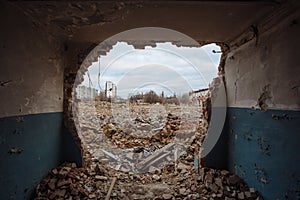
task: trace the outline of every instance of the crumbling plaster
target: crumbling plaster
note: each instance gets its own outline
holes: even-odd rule
[[[299,77],[299,69],[297,66],[298,60],[298,48],[300,29],[298,24],[300,16],[296,6],[284,8],[275,13],[271,21],[262,21],[259,26],[258,31],[258,35],[253,38],[248,42],[241,44],[237,47],[232,46],[232,51],[228,54],[225,67],[225,79],[227,88],[228,106],[231,107],[258,108],[263,110],[268,109],[286,109],[299,110],[300,106],[299,89],[300,78]],[[277,26],[269,26],[275,22]],[[240,40],[236,40],[234,44],[239,43]]]
[[[1,84],[0,89],[2,98],[0,100],[0,117],[51,112],[62,112],[63,94],[63,68],[62,49],[60,44],[56,41],[50,38],[41,30],[33,26],[31,21],[19,10],[5,3],[1,3],[1,30],[0,34],[2,41],[0,52],[0,58],[2,67],[0,69],[0,80]]]
[[[285,117],[286,110],[299,110],[299,70],[297,66],[299,35],[299,3],[295,1],[233,1],[227,2],[205,1],[185,2],[181,1],[171,2],[105,2],[25,2],[16,1],[7,3],[1,2],[1,30],[0,35],[2,39],[0,58],[4,67],[0,68],[0,78],[1,102],[0,117],[51,112],[60,112],[64,110],[65,120],[77,144],[85,151],[77,134],[73,118],[72,108],[73,104],[71,96],[75,94],[73,88],[78,69],[91,50],[101,42],[113,35],[132,28],[148,26],[163,27],[176,30],[188,35],[203,44],[209,42],[216,42],[222,45],[223,57],[220,66],[221,76],[225,70],[225,80],[229,107],[239,107],[244,108],[259,107],[259,99],[263,99],[267,109],[287,109],[282,112],[258,112],[259,118],[252,117],[255,112],[236,109],[232,111],[228,118],[230,129],[226,130],[225,134],[231,133],[230,140],[233,148],[228,153],[233,155],[241,153],[241,159],[247,159],[245,166],[238,156],[234,157],[231,164],[237,163],[250,168],[249,162],[250,158],[255,162],[262,159],[261,166],[269,172],[273,172],[278,176],[278,171],[273,169],[284,169],[286,163],[282,164],[282,168],[274,165],[273,160],[279,160],[287,162],[297,158],[297,120],[291,120],[292,124]],[[26,130],[35,137],[40,133],[41,139],[34,141],[39,143],[43,140],[49,144],[45,136],[53,133],[52,126],[57,125],[56,135],[58,140],[53,143],[60,141],[60,121],[56,122],[51,118],[50,123],[46,120],[41,122],[41,129],[32,129],[36,124],[31,124],[31,115],[24,122],[30,122]],[[260,138],[267,137],[273,133],[270,143],[272,157],[260,158],[267,155],[251,151],[262,149],[254,148],[256,140],[244,142],[243,135],[247,129],[253,132],[253,136]],[[99,56],[108,52],[116,41],[107,45],[106,49],[98,51],[86,63],[81,74],[81,78],[89,64]],[[7,134],[11,135],[15,128],[7,122]],[[135,46],[142,49],[144,45],[158,41],[145,41]],[[42,144],[40,148],[45,150],[45,160],[50,160],[45,148]],[[39,115],[35,115],[34,122],[38,122],[42,119]],[[279,182],[275,181],[268,187],[279,186]],[[24,139],[31,142],[29,136],[24,134]],[[50,125],[51,129],[48,134],[47,128],[44,124]],[[297,115],[292,113],[290,118],[297,119]],[[258,124],[255,120],[261,123],[258,128],[251,124]],[[18,134],[16,141],[23,143]],[[168,40],[183,46],[174,39]],[[245,113],[254,119],[250,122]],[[286,183],[290,182],[290,178],[285,178]],[[279,120],[286,120],[283,125]],[[47,171],[50,165],[42,170]],[[244,157],[243,153],[252,157]],[[294,171],[298,173],[296,164]],[[272,188],[267,191],[273,193]],[[28,161],[24,155],[23,160]],[[20,126],[26,126],[19,122]],[[51,160],[50,164],[55,165]]]
[[[72,107],[72,95],[74,95],[74,85],[78,70],[82,63],[85,67],[79,73],[80,77],[78,83],[82,81],[82,77],[90,63],[96,60],[99,55],[105,55],[117,41],[114,41],[106,46],[107,48],[95,51],[90,60],[84,60],[91,50],[101,42],[113,35],[126,30],[139,27],[149,26],[170,28],[186,34],[202,44],[210,42],[218,42],[222,47],[224,54],[219,70],[223,75],[226,53],[231,50],[229,44],[244,31],[248,31],[254,25],[267,16],[280,6],[282,2],[264,1],[260,2],[244,1],[231,2],[201,1],[185,2],[181,1],[171,2],[132,2],[125,2],[12,2],[11,5],[23,12],[30,23],[23,23],[23,28],[38,30],[46,36],[40,39],[45,40],[49,39],[48,42],[38,42],[38,44],[50,44],[48,50],[55,48],[54,53],[48,61],[57,62],[57,69],[62,70],[64,67],[64,78],[61,77],[62,71],[57,71],[58,80],[53,79],[47,82],[45,77],[49,69],[43,69],[36,79],[41,78],[48,89],[51,83],[55,83],[47,92],[43,92],[39,89],[35,90],[35,94],[40,96],[44,100],[36,101],[44,105],[32,104],[37,110],[47,109],[47,102],[55,102],[60,109],[62,105],[52,98],[58,98],[61,104],[61,83],[64,79],[64,85],[63,108],[65,116],[65,121],[74,137],[77,144],[82,146],[77,134],[73,118]],[[137,48],[142,48],[146,45],[161,41],[157,40],[155,41],[143,40],[134,46]],[[179,41],[175,38],[169,38],[168,41],[181,45],[185,45],[190,46],[190,44],[178,43]],[[137,42],[131,38],[124,40],[132,45]],[[33,54],[37,60],[45,56],[45,52],[40,51],[42,57],[36,57],[37,53]],[[51,93],[55,93],[50,97],[45,94],[49,94],[49,90],[59,90]],[[36,86],[43,85],[36,80]],[[22,101],[21,106],[27,103]],[[30,46],[29,49],[35,49]],[[39,37],[34,39],[37,41]],[[42,66],[46,66],[44,62]]]
[[[195,5],[182,5],[181,3],[167,4],[162,4],[158,7],[155,3],[133,8],[124,15],[123,14],[121,20],[117,20],[106,23],[90,25],[78,28],[72,36],[67,42],[68,48],[68,63],[65,72],[65,80],[64,107],[65,120],[74,137],[76,142],[84,152],[85,150],[77,133],[75,123],[76,115],[73,111],[76,104],[73,104],[71,97],[75,95],[75,89],[76,85],[83,81],[83,75],[92,62],[96,61],[99,55],[105,55],[117,41],[111,40],[107,45],[101,45],[102,49],[94,49],[88,57],[90,59],[84,59],[96,45],[108,37],[128,29],[137,27],[150,26],[165,27],[179,30],[195,39],[201,44],[212,42],[217,42],[222,48],[223,54],[219,69],[220,75],[224,75],[224,68],[226,56],[230,48],[224,41],[231,41],[232,38],[238,35],[245,30],[248,30],[251,25],[257,23],[259,19],[264,17],[275,8],[278,6],[271,3],[258,4],[244,3],[236,3],[230,7],[224,3],[211,3],[198,4],[194,2]],[[159,34],[154,42],[153,35],[156,32],[150,32],[151,39],[138,37],[140,35],[130,36],[121,40],[135,46],[135,48],[143,48],[147,45],[155,45],[156,42],[171,42],[179,46],[194,46],[194,44],[189,44],[175,37],[165,38],[161,39]],[[256,16],[252,15],[249,11],[250,7],[257,10]],[[189,14],[181,15],[177,14],[184,11]],[[86,153],[81,154],[86,156]],[[83,158],[84,162],[87,159]]]

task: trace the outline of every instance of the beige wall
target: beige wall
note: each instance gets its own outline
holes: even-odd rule
[[[1,29],[0,34],[1,39],[0,58],[1,67],[0,68],[0,82],[10,81],[4,86],[0,86],[0,117],[9,116],[50,112],[61,112],[63,99],[63,65],[60,52],[57,44],[47,36],[44,30],[38,29],[33,25],[27,17],[19,12],[17,8],[8,4],[1,3],[0,22]]]
[[[281,109],[285,109],[300,110],[300,78],[299,55],[299,46],[297,46],[300,42],[299,12],[297,11],[283,18],[273,27],[258,35],[258,40],[256,46],[256,38],[229,53],[226,62],[225,71],[225,75],[227,91],[228,105],[231,107],[246,107],[244,108],[258,107],[257,102],[262,93],[265,86],[269,87],[269,96],[267,92],[265,97],[270,96],[266,101],[268,108]]]
[[[47,20],[48,13],[41,14],[41,21],[38,15],[32,19],[17,9],[22,7],[27,12],[26,5],[15,3],[1,3],[0,21],[1,29],[0,35],[2,39],[0,49],[0,82],[11,81],[4,86],[0,86],[0,117],[34,113],[59,112],[63,110],[63,70],[65,63],[69,67],[76,63],[79,50],[87,48],[90,43],[97,44],[106,38],[125,29],[146,26],[159,26],[176,29],[200,41],[226,41],[238,34],[251,24],[257,22],[274,8],[274,4],[269,3],[261,4],[249,4],[234,3],[230,6],[226,4],[207,4],[187,5],[183,7],[180,3],[172,5],[173,12],[165,12],[172,8],[167,5],[161,5],[158,9],[155,5],[149,4],[134,8],[122,18],[103,25],[96,25],[77,27],[72,39],[63,39],[56,35],[52,38],[48,36],[56,31],[36,27],[33,22],[45,23],[47,27],[54,27],[55,23]],[[232,51],[228,57],[226,65],[226,81],[228,94],[229,106],[246,107],[255,106],[264,86],[270,84],[271,100],[268,105],[275,108],[289,108],[294,109],[299,108],[299,90],[296,86],[300,84],[297,72],[297,46],[294,45],[299,38],[299,25],[290,26],[291,21],[298,16],[291,16],[283,21],[281,26],[275,26],[281,30],[274,35],[274,29],[260,35],[257,47],[254,40]],[[66,42],[70,46],[67,53],[62,47]],[[186,10],[187,15],[178,15],[176,11]],[[257,10],[255,15],[248,9]],[[159,15],[152,15],[155,9]],[[142,16],[146,19],[141,20],[138,16]],[[67,56],[68,62],[62,61]],[[71,35],[66,34],[64,37],[68,38]],[[222,11],[215,13],[216,9]],[[52,17],[58,16],[55,13]],[[234,59],[230,59],[233,55]],[[290,63],[287,67],[286,63]]]

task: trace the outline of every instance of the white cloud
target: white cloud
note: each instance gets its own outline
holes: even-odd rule
[[[200,48],[177,47],[168,43],[158,44],[156,48],[147,47],[143,50],[135,49],[131,46],[124,43],[119,43],[105,56],[101,57],[100,62],[100,84],[103,90],[106,81],[113,81],[117,86],[118,95],[125,97],[128,97],[128,92],[138,88],[142,91],[151,88],[158,90],[167,90],[166,88],[173,92],[179,93],[183,93],[202,88],[207,87],[209,82],[215,77],[217,76],[217,66],[219,62],[221,54],[213,54],[212,50],[220,51],[220,48],[214,44],[207,45]],[[92,84],[92,86],[98,89],[99,62],[94,62],[89,68],[89,72]],[[87,75],[85,75],[83,85],[89,86],[89,81]],[[152,85],[145,85],[145,83],[152,83]]]

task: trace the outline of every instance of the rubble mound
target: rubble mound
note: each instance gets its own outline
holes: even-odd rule
[[[153,105],[129,105],[129,112],[123,109],[125,105],[118,105],[113,110],[108,102],[98,102],[93,106],[87,102],[79,102],[78,113],[78,132],[83,142],[83,158],[86,167],[80,168],[73,163],[65,163],[50,172],[48,176],[43,179],[36,189],[36,200],[47,199],[67,199],[71,200],[88,199],[118,199],[122,200],[141,199],[162,200],[166,199],[175,200],[223,199],[227,200],[242,199],[259,200],[263,198],[253,188],[249,188],[241,178],[224,170],[219,170],[202,167],[199,156],[201,146],[206,136],[209,122],[209,111],[208,106],[197,107],[189,106],[164,105],[167,112],[162,112]],[[209,103],[209,95],[204,100]]]
[[[108,123],[103,125],[103,131],[106,136],[106,137],[110,138],[112,142],[121,148],[129,148],[143,146],[148,146],[158,144],[163,145],[168,144],[172,140],[175,135],[176,131],[179,130],[180,122],[179,116],[175,116],[170,113],[169,113],[167,117],[167,121],[163,127],[152,129],[157,132],[150,137],[151,138],[147,138],[135,137],[136,136],[129,134],[133,131],[128,126],[124,131],[117,126],[116,124]],[[149,129],[151,128],[147,128],[149,124],[145,123],[145,121],[139,118],[136,118],[135,121],[136,123],[140,123],[142,128],[145,129]],[[146,130],[149,131],[151,130]]]
[[[170,199],[189,199],[193,200],[206,199],[224,199],[228,200],[241,199],[246,199],[261,200],[262,198],[253,188],[249,188],[239,176],[232,174],[225,170],[217,170],[209,168],[201,168],[197,172],[193,167],[192,163],[188,157],[175,165],[171,164],[161,170],[158,170],[154,173],[146,173],[142,174],[126,173],[107,168],[98,163],[94,163],[88,168],[79,168],[73,163],[65,163],[51,171],[41,182],[36,189],[36,196],[35,200],[50,199],[105,199],[108,193],[109,199],[153,199],[157,200]],[[111,192],[107,192],[109,191],[111,186]]]
[[[89,158],[115,169],[121,164],[120,170],[124,172],[142,173],[155,170],[157,168],[161,168],[165,166],[171,161],[177,161],[184,154],[189,153],[195,155],[199,155],[200,147],[207,134],[207,121],[200,116],[200,109],[198,105],[154,105],[150,104],[134,105],[112,104],[108,102],[95,102],[94,107],[91,102],[81,101],[78,105],[78,133],[82,140],[84,149],[83,158],[86,163]]]

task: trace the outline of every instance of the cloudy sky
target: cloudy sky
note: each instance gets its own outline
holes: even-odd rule
[[[207,88],[212,79],[217,76],[217,69],[221,54],[219,53],[212,53],[212,50],[220,51],[219,46],[212,44],[206,45],[200,48],[177,47],[169,43],[159,43],[155,48],[147,47],[144,49],[136,49],[124,42],[118,42],[106,56],[101,56],[100,60],[92,64],[89,68],[90,82],[87,73],[85,75],[83,85],[90,86],[99,90],[104,90],[106,81],[111,81],[117,85],[117,90],[118,96],[126,98],[132,94],[140,92],[146,92],[152,90],[159,94],[164,91],[165,95],[170,95],[174,93],[178,95],[203,88]]]

